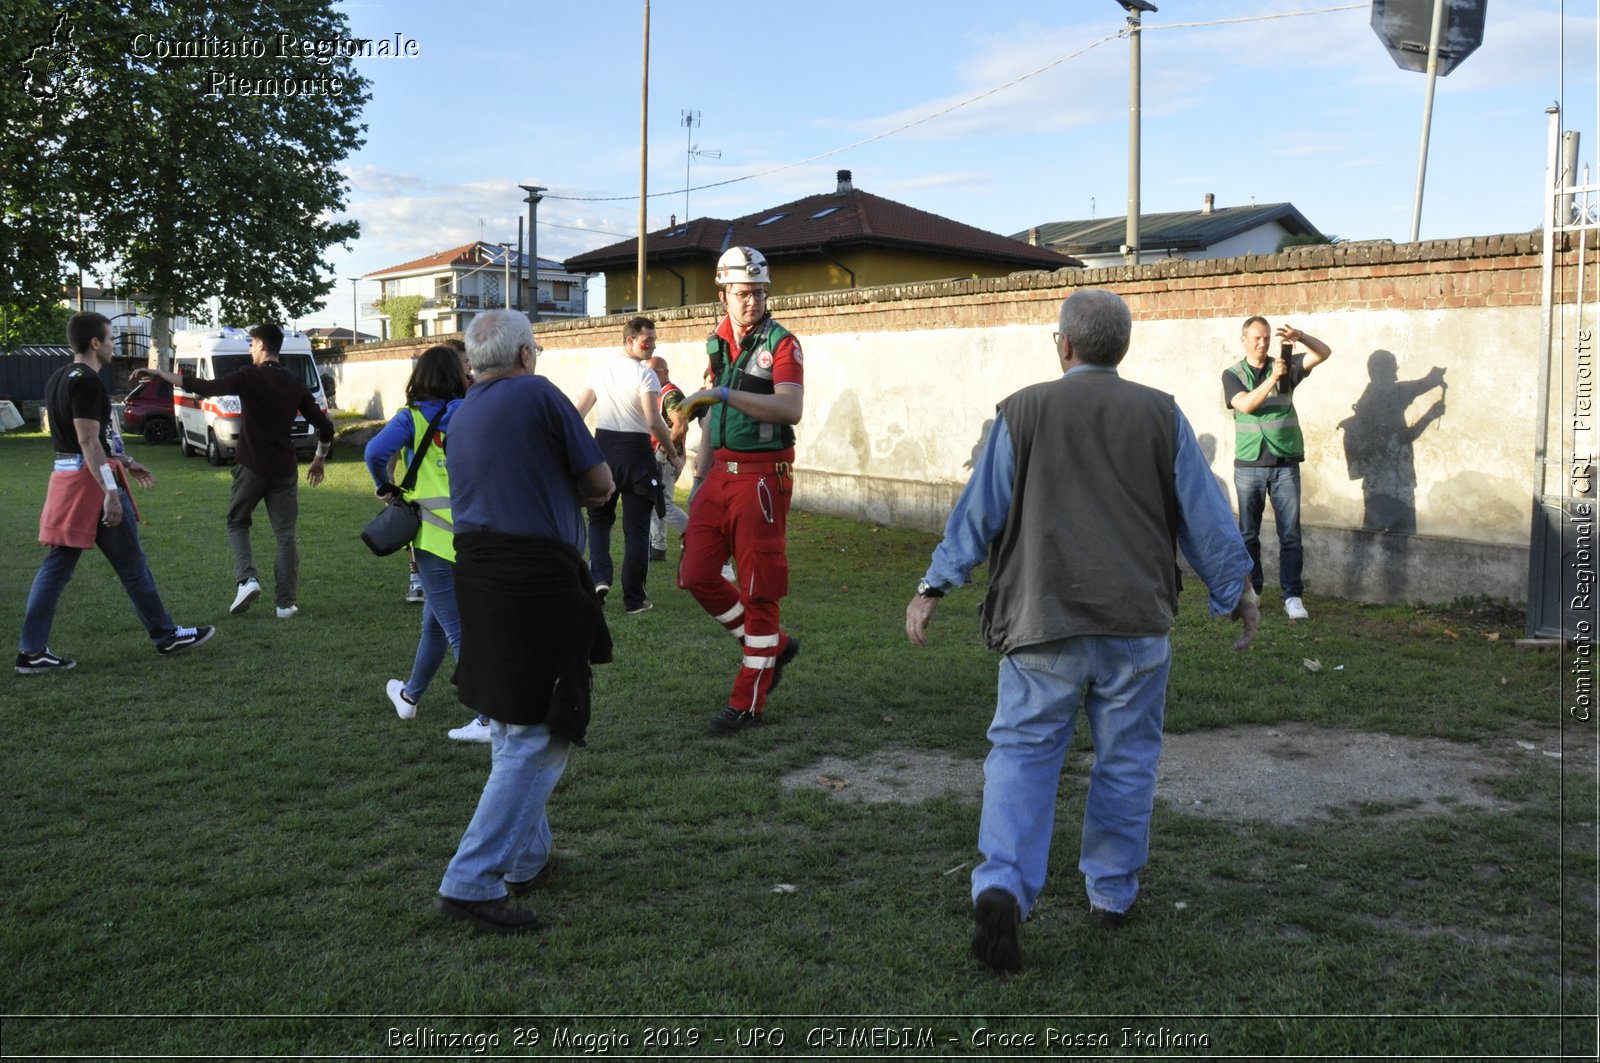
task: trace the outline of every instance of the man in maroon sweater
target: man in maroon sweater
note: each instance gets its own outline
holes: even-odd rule
[[[238,395],[241,402],[241,426],[227,516],[228,537],[235,563],[236,595],[229,612],[242,615],[261,594],[250,538],[253,511],[263,499],[278,546],[274,566],[276,615],[283,620],[296,615],[299,554],[296,540],[298,463],[290,433],[297,413],[317,428],[319,440],[316,455],[307,470],[307,485],[318,486],[324,477],[324,462],[334,435],[334,426],[306,387],[280,361],[283,331],[271,323],[252,328],[251,365],[213,380],[201,380],[192,374],[140,369],[134,375],[140,379],[160,378],[199,396]]]

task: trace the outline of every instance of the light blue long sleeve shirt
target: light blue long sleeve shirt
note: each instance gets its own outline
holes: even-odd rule
[[[1202,454],[1192,428],[1181,409],[1175,408],[1178,443],[1174,464],[1175,488],[1179,512],[1178,545],[1185,559],[1208,588],[1210,614],[1214,617],[1230,615],[1243,593],[1252,564],[1229,505]],[[1004,416],[998,411],[970,480],[948,518],[943,540],[935,550],[924,578],[931,585],[946,590],[969,583],[971,570],[987,559],[991,545],[998,538],[1010,511],[1015,483],[1015,452]],[[1079,365],[1064,374],[1098,372],[1117,374],[1113,367]]]

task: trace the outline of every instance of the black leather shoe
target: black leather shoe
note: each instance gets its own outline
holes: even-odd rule
[[[518,898],[543,887],[548,883],[550,875],[555,865],[553,856],[548,858],[536,873],[529,879],[519,882],[506,880],[505,884],[511,897]]]
[[[1112,911],[1095,906],[1091,906],[1088,918],[1091,925],[1099,928],[1115,930],[1127,926],[1132,917],[1132,909],[1121,912]]]
[[[784,670],[798,655],[800,651],[800,644],[797,638],[790,636],[788,643],[775,660],[772,680],[768,690],[769,694],[776,689],[782,679]]]
[[[471,922],[479,930],[495,933],[521,933],[537,929],[539,922],[537,914],[533,910],[510,906],[506,897],[482,901],[469,901],[440,896],[435,897],[435,908],[446,917]]]
[[[709,726],[712,732],[722,734],[733,733],[759,725],[762,721],[761,714],[748,710],[737,710],[728,705],[710,719]]]
[[[996,971],[1017,971],[1021,966],[1019,931],[1021,921],[1019,904],[1011,894],[1001,888],[989,888],[980,893],[975,902],[974,919],[976,926],[972,943],[972,952],[977,959]]]

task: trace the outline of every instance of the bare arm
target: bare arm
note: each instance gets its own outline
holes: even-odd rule
[[[1278,382],[1284,374],[1284,367],[1280,359],[1274,358],[1269,359],[1270,373],[1254,390],[1236,393],[1230,401],[1231,406],[1240,413],[1249,414],[1254,413],[1271,395]]]
[[[675,470],[681,472],[682,465],[670,443],[671,431],[660,411],[660,393],[647,391],[640,394],[640,405],[654,439],[665,443],[668,451],[672,456],[672,463]]]
[[[596,403],[597,397],[593,388],[586,387],[574,404],[580,416],[586,418]]]
[[[1332,355],[1331,348],[1321,340],[1287,325],[1278,327],[1276,334],[1282,342],[1293,343],[1299,342],[1309,350],[1304,359],[1304,368],[1308,371],[1325,361]]]
[[[696,480],[702,479],[708,475],[711,467],[713,449],[710,444],[710,437],[709,426],[706,418],[702,418],[700,424],[700,438],[696,453],[696,458],[694,474]]]
[[[596,506],[604,503],[615,490],[615,484],[609,467],[604,461],[578,474],[576,478],[577,485],[581,500],[585,505]]]
[[[73,426],[86,466],[105,492],[102,514],[102,520],[109,528],[121,524],[123,517],[119,490],[115,485],[114,472],[102,445],[99,421],[88,418],[73,418]],[[112,486],[106,486],[108,480]]]

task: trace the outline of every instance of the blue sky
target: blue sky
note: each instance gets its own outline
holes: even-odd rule
[[[852,169],[856,187],[1002,234],[1048,222],[1127,213],[1129,47],[1116,0],[812,0],[804,4],[653,0],[650,33],[648,227],[683,217],[689,146],[721,152],[691,161],[689,185],[722,185],[689,192],[691,215],[733,217],[833,187],[836,169]],[[364,227],[359,240],[326,256],[341,281],[323,308],[300,325],[350,324],[351,278],[475,239],[515,240],[524,182],[550,189],[539,209],[539,255],[558,260],[637,233],[643,0],[415,2],[346,1],[354,36],[415,39],[417,58],[359,60],[372,85],[366,145],[347,160],[350,212]],[[1348,239],[1409,239],[1426,77],[1397,67],[1370,26],[1370,4],[1312,0],[1156,0],[1160,11],[1144,16],[1141,199],[1144,213],[1198,209],[1209,191],[1220,206],[1290,201],[1322,231]],[[1597,15],[1600,1],[1490,0],[1483,46],[1437,84],[1420,237],[1432,240],[1538,228],[1549,106],[1562,103],[1565,127],[1582,133],[1581,163],[1595,160]],[[376,297],[376,282],[359,283],[362,304]],[[700,111],[698,128],[683,127],[682,111]]]

